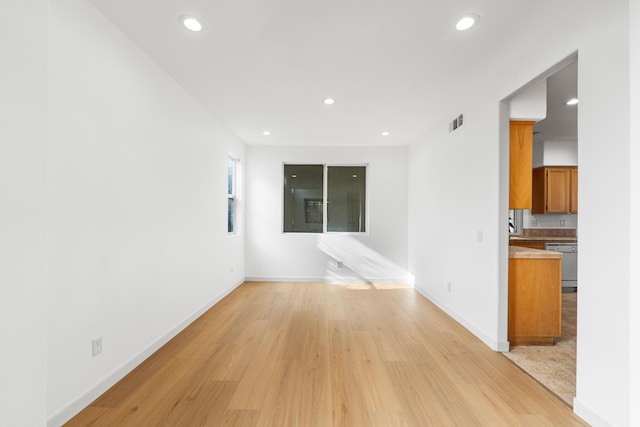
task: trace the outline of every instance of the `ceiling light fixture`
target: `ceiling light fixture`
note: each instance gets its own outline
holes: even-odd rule
[[[471,28],[478,22],[479,18],[478,16],[473,14],[469,14],[469,15],[462,16],[462,17],[458,19],[455,25],[455,28],[459,31],[465,31]]]
[[[388,131],[385,131],[381,132],[381,135],[384,136],[389,136],[390,134],[390,132]]]
[[[335,99],[328,97],[330,98],[327,98],[323,99],[323,103],[326,105],[331,105],[335,104]]]
[[[267,130],[265,130],[261,133],[266,136],[270,136],[271,134],[271,132]]]
[[[565,102],[565,106],[566,105],[570,106],[577,105],[579,102],[578,98],[572,98]]]
[[[204,29],[204,25],[197,18],[190,16],[181,16],[180,21],[185,27],[191,31],[196,32],[202,31]]]

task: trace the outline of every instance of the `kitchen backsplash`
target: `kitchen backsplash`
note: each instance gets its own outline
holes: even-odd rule
[[[576,229],[561,229],[557,228],[547,229],[538,228],[534,229],[529,229],[525,228],[523,231],[523,237],[576,237]]]
[[[527,229],[528,228],[562,228],[575,229],[577,228],[578,216],[577,214],[543,214],[533,215],[530,210],[523,210],[523,228]]]

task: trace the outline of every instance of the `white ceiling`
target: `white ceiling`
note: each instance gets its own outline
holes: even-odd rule
[[[547,118],[535,124],[534,129],[534,142],[551,140],[556,141],[577,141],[577,112],[578,106],[568,106],[564,103],[572,98],[578,97],[577,87],[578,71],[578,62],[574,61],[551,76],[547,80]]]
[[[315,0],[89,0],[97,7],[228,128],[247,144],[292,145],[400,145],[412,143],[435,121],[465,111],[455,101],[463,90],[475,90],[524,45],[531,43],[558,17],[570,10],[578,0],[539,0],[533,3],[529,0]],[[453,30],[454,20],[467,13],[477,13],[481,18],[479,25],[464,33]],[[204,20],[206,31],[192,34],[179,24],[180,15],[194,15]],[[328,107],[320,102],[327,96],[335,97],[336,104]],[[272,136],[263,136],[262,130],[271,130]],[[379,135],[384,129],[392,133],[386,137]]]

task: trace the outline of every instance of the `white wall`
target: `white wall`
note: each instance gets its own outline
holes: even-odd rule
[[[50,27],[49,118],[47,157],[49,302],[48,413],[51,425],[58,425],[88,403],[218,299],[243,280],[243,235],[227,236],[227,156],[231,151],[243,159],[243,145],[230,136],[205,110],[85,0],[59,0],[51,3]],[[103,338],[103,353],[92,359],[90,342],[97,337]]]
[[[501,70],[496,70],[494,81],[475,82],[481,89],[469,91],[471,98],[458,100],[466,107],[464,132],[448,135],[446,117],[410,148],[409,268],[416,275],[416,286],[495,349],[501,348],[506,338],[506,263],[506,206],[508,170],[504,161],[504,123],[498,120],[500,113],[499,102],[575,52],[579,52],[579,88],[580,230],[580,257],[578,271],[581,280],[578,304],[578,348],[576,412],[594,425],[629,425],[630,404],[629,305],[631,260],[626,249],[630,244],[629,163],[630,145],[628,119],[629,103],[629,22],[627,1],[576,3],[574,13],[549,25],[549,31],[528,46]],[[477,231],[483,231],[483,242],[477,242]],[[446,282],[452,282],[452,292],[446,292]],[[473,215],[467,214],[469,205],[473,207]],[[612,228],[601,224],[616,224]]]
[[[550,140],[546,141],[542,141],[534,144],[534,150],[533,167],[546,166],[573,166],[578,165],[578,141],[574,140],[565,140],[561,141]]]
[[[398,267],[372,273],[356,260],[358,272],[365,270],[370,279],[387,279],[386,274],[397,274],[400,269],[406,274],[407,258],[407,147],[313,147],[247,146],[246,177],[246,274],[249,279],[264,280],[323,280],[332,278],[357,276],[346,267],[341,271],[335,271],[335,260],[325,253],[332,250],[341,251],[348,247],[359,253],[367,252],[368,256],[379,256],[378,261],[391,263]],[[369,208],[369,234],[353,237],[282,233],[283,185],[283,162],[306,164],[334,163],[339,164],[368,164],[367,177],[367,193]],[[368,250],[376,251],[376,255]]]
[[[629,274],[631,262],[628,251],[612,251],[607,248],[629,247],[630,208],[629,199],[630,166],[629,162],[630,142],[628,122],[629,102],[629,33],[628,2],[615,2],[600,6],[593,12],[601,24],[598,31],[586,27],[580,49],[578,89],[581,102],[578,114],[579,155],[580,257],[578,268],[581,290],[578,302],[578,324],[577,393],[574,409],[594,424],[598,418],[613,425],[629,425],[629,374],[630,370],[629,347],[629,312],[628,301],[631,284]],[[614,343],[616,351],[603,348],[602,342]],[[602,224],[615,224],[615,227],[603,227]],[[603,85],[603,78],[609,83]]]
[[[547,80],[545,79],[540,82],[516,95],[509,100],[509,116],[511,120],[530,120],[539,121],[545,119],[547,114]]]
[[[498,242],[498,185],[499,179],[497,133],[499,106],[497,100],[481,106],[469,105],[465,110],[466,124],[456,133],[449,133],[444,121],[430,131],[426,137],[409,148],[409,269],[416,279],[416,287],[493,348],[499,348],[500,344],[497,334],[498,311],[497,264]],[[478,233],[482,233],[482,242],[478,238]],[[450,282],[451,292],[446,291]]]
[[[630,72],[630,97],[631,101],[630,128],[631,154],[629,160],[631,176],[630,201],[631,205],[630,244],[630,260],[640,260],[640,224],[636,218],[640,218],[640,167],[640,130],[638,126],[640,122],[640,1],[631,1],[630,23],[631,39],[629,51],[631,63]],[[640,360],[640,310],[636,309],[640,306],[640,262],[631,262],[631,294],[629,300],[629,310],[631,317],[631,326],[629,331],[630,353],[629,360],[634,361]],[[632,362],[630,372],[630,402],[640,402],[640,364]],[[640,405],[631,405],[630,425],[640,425]]]
[[[523,228],[542,228],[546,229],[550,228],[571,229],[578,229],[578,220],[579,214],[531,214],[531,210],[523,210]]]
[[[45,219],[45,141],[47,34],[47,20],[48,0],[25,0],[17,2],[3,2],[0,18],[0,270],[0,426],[43,426],[46,421],[46,302]],[[24,21],[15,17],[29,17],[29,25],[25,26]]]
[[[532,166],[533,168],[537,167],[545,165],[544,164],[544,141],[538,142],[534,141],[533,146],[533,153]],[[577,150],[577,145],[576,148]]]

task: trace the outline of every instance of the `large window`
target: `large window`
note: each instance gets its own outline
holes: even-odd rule
[[[230,157],[228,160],[228,181],[227,185],[228,189],[228,233],[232,234],[236,233],[236,178],[237,160]]]
[[[366,232],[366,166],[334,166],[314,165],[284,165],[284,203],[283,228],[284,232],[316,233],[331,232]]]

